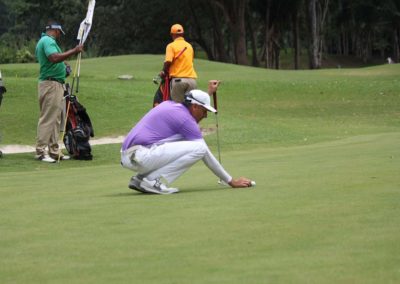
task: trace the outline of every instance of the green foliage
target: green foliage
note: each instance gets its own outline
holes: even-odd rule
[[[35,60],[34,51],[35,53],[36,40],[27,40],[22,37],[16,37],[9,33],[5,33],[0,38],[0,63],[23,63],[34,62]]]
[[[230,15],[236,20],[234,5],[239,1],[219,1],[203,0],[199,1],[179,0],[171,0],[167,2],[161,0],[139,1],[97,1],[92,29],[86,46],[91,57],[127,54],[158,54],[164,52],[166,44],[170,41],[169,28],[172,24],[178,22],[184,24],[186,32],[185,36],[197,49],[205,52],[208,59],[224,62],[235,62],[232,43],[233,35],[238,34],[227,21],[225,16]],[[395,61],[399,61],[398,41],[400,25],[398,14],[400,8],[398,2],[393,0],[381,1],[342,1],[330,1],[329,9],[325,24],[323,45],[326,53],[357,57],[369,62],[378,57],[382,59],[390,55]],[[66,34],[61,43],[63,49],[68,49],[76,45],[76,35],[80,24],[86,13],[87,1],[73,0],[0,0],[0,36],[6,34],[10,37],[14,37],[13,42],[19,42],[18,49],[18,61],[29,61],[29,56],[24,50],[29,42],[38,38],[48,20],[53,19],[62,23]],[[298,19],[300,47],[306,49],[310,46],[310,38],[307,27],[308,16],[305,2],[301,0],[269,1],[252,0],[247,2],[248,20],[246,24],[246,39],[249,50],[243,50],[243,59],[250,54],[250,47],[253,43],[255,47],[261,50],[256,61],[264,63],[268,52],[270,65],[279,60],[278,53],[287,48],[294,48],[294,40],[293,36],[294,18]],[[10,55],[11,49],[7,49],[0,56],[0,63],[18,62],[16,54]],[[270,38],[266,40],[266,30],[270,30]],[[319,5],[325,1],[318,0]],[[264,48],[269,45],[268,51]]]
[[[34,55],[27,49],[29,48],[25,48],[18,50],[16,53],[16,62],[20,63],[24,63],[33,62],[35,59]]]
[[[14,49],[9,47],[3,46],[0,45],[0,62],[3,63],[10,63],[15,62],[15,51]]]

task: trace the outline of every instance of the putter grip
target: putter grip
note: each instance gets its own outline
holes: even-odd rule
[[[217,103],[217,96],[216,92],[213,92],[213,97],[214,107],[217,111],[218,110]]]

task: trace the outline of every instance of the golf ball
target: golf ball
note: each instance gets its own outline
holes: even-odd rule
[[[227,186],[227,183],[223,182],[225,181],[219,180],[218,179],[218,184],[222,186]]]
[[[251,181],[251,186],[256,186],[256,182],[255,181]]]

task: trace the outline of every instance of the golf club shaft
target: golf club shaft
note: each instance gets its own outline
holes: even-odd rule
[[[213,92],[213,97],[214,107],[217,111],[215,114],[216,125],[217,141],[218,159],[220,164],[222,163],[221,159],[220,148],[219,130],[218,115],[217,96],[217,93],[215,92]]]
[[[218,156],[218,160],[220,164],[222,164],[220,150],[220,145],[219,132],[218,119],[218,115],[219,114],[215,113],[216,126],[217,140],[217,144]]]
[[[81,59],[82,53],[81,51],[78,55],[77,62],[78,67],[77,74],[77,80],[76,93],[80,92],[79,91],[79,83],[80,75]]]
[[[66,130],[68,115],[70,107],[70,98],[65,98],[69,100],[68,101],[65,115],[64,122],[63,130],[62,135],[62,141],[64,141],[65,134]],[[61,156],[61,150],[59,150],[58,155],[57,161],[59,165],[60,162]]]
[[[213,97],[214,107],[218,112],[217,101],[217,93],[215,92],[213,92]]]

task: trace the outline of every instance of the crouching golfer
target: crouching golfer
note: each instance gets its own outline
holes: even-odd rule
[[[121,166],[139,173],[132,177],[129,184],[129,188],[145,193],[168,194],[179,192],[178,188],[170,188],[161,182],[162,177],[170,184],[201,159],[213,173],[232,187],[251,187],[251,180],[244,177],[235,179],[230,176],[212,154],[202,136],[198,123],[207,116],[207,111],[217,112],[210,104],[210,95],[200,90],[193,90],[185,95],[185,101],[181,103],[166,101],[149,111],[131,130],[124,140],[121,151]]]

